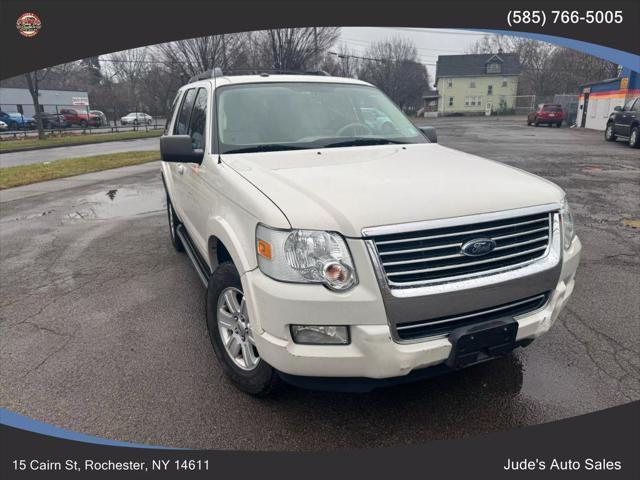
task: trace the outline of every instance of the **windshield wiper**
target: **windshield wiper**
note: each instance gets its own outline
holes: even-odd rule
[[[235,149],[230,150],[223,152],[227,154],[236,153],[243,153],[266,152],[274,151],[295,150],[300,150],[305,148],[299,146],[283,144],[263,144],[254,146]]]
[[[404,144],[407,142],[397,141],[385,138],[354,138],[354,139],[338,142],[328,144],[323,146],[323,148],[333,148],[355,146],[380,145],[397,144]]]

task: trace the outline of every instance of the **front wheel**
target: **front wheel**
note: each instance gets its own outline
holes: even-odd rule
[[[631,148],[639,148],[640,146],[640,127],[636,126],[632,128],[628,143]]]
[[[244,295],[239,274],[233,263],[224,262],[218,266],[209,279],[206,306],[208,331],[215,354],[225,373],[240,390],[255,396],[266,396],[273,392],[281,382],[276,370],[264,361],[257,350],[247,307],[247,301]]]
[[[605,140],[608,141],[615,141],[617,137],[615,134],[614,130],[614,126],[613,122],[609,122],[606,127],[605,132]]]

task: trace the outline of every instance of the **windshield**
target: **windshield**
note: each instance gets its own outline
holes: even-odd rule
[[[245,84],[220,87],[217,91],[218,99],[218,131],[220,143],[220,153],[232,153],[354,146],[411,143],[428,143],[427,139],[383,93],[370,86],[333,83],[283,82],[279,83]]]

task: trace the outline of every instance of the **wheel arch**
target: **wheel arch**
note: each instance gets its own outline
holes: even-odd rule
[[[210,223],[209,235],[207,239],[207,257],[212,273],[222,263],[226,261],[230,261],[235,265],[240,275],[257,267],[257,261],[253,246],[255,234],[253,231],[251,237],[241,241],[233,228],[222,221],[215,221]]]

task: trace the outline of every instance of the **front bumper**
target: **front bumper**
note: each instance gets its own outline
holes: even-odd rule
[[[356,264],[360,266],[359,272],[360,284],[349,292],[337,294],[316,285],[300,285],[277,282],[264,276],[258,269],[242,275],[243,288],[247,294],[249,311],[258,350],[262,358],[276,369],[288,375],[318,377],[357,377],[380,379],[407,376],[413,371],[442,364],[449,356],[451,345],[447,338],[438,338],[410,343],[399,343],[393,339],[378,285],[373,272],[361,267],[371,264],[363,249],[351,248]],[[573,290],[581,251],[581,241],[576,237],[570,249],[564,252],[560,277],[544,308],[516,319],[519,323],[516,342],[535,339],[549,330],[566,304]],[[351,330],[351,344],[344,346],[299,345],[292,342],[288,327],[292,324],[349,325]]]

